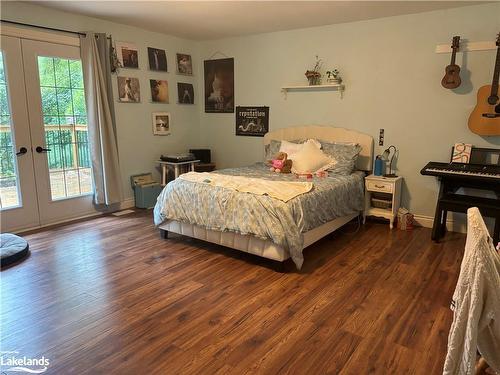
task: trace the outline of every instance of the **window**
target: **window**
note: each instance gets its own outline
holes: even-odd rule
[[[82,70],[81,62],[77,60],[38,56],[38,63],[46,144],[48,149],[48,165],[52,200],[56,200],[89,194],[93,192],[91,164],[88,140],[88,132]]]
[[[0,209],[7,208],[11,208],[20,206],[19,183],[17,169],[17,159],[15,153],[13,138],[10,108],[3,57],[3,54],[0,50]]]

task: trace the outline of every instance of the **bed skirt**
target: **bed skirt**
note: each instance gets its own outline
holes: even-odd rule
[[[192,224],[185,223],[173,220],[167,220],[159,226],[160,229],[198,239],[224,246],[270,259],[278,261],[286,261],[290,256],[287,250],[269,240],[264,240],[251,235],[244,235],[233,232],[222,232],[211,230]],[[335,219],[307,232],[303,233],[303,248],[305,248],[334,231],[353,219],[359,215],[355,213],[350,215]]]

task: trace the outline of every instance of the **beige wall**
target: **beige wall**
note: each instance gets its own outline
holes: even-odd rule
[[[270,105],[270,129],[306,124],[324,124],[355,129],[370,134],[376,139],[380,128],[385,128],[385,147],[393,143],[401,150],[396,172],[405,178],[403,203],[417,214],[433,216],[438,185],[434,178],[421,176],[419,171],[429,160],[444,161],[449,159],[451,147],[456,142],[470,142],[477,146],[499,147],[500,137],[483,138],[475,135],[467,129],[467,118],[475,103],[475,93],[479,86],[491,82],[495,51],[473,52],[458,56],[457,61],[462,67],[463,85],[455,91],[446,90],[440,86],[444,68],[449,63],[450,55],[433,53],[437,44],[448,43],[454,34],[472,41],[493,40],[500,24],[500,3],[351,23],[213,41],[202,43],[199,53],[201,59],[207,58],[216,51],[235,58],[235,97],[237,105]],[[262,138],[235,137],[234,114],[205,114],[200,107],[200,131],[204,146],[212,148],[219,168],[247,164],[260,160],[262,156]],[[307,84],[303,72],[314,64],[316,54],[325,61],[324,68],[340,68],[346,85],[344,100],[335,92],[293,92],[285,101],[279,87],[289,84]],[[376,145],[376,155],[384,150]],[[198,76],[202,76],[201,61]],[[199,95],[203,95],[201,83]]]
[[[183,76],[175,74],[175,52],[192,53],[195,66],[198,61],[196,46],[194,42],[136,28],[92,18],[52,10],[47,8],[25,3],[1,1],[1,15],[3,19],[72,30],[89,30],[111,34],[115,41],[134,42],[139,48],[139,69],[122,69],[119,74],[139,78],[141,91],[141,103],[118,103],[116,76],[113,76],[113,85],[117,126],[118,146],[124,189],[126,199],[134,196],[129,182],[131,175],[146,172],[155,172],[157,180],[159,176],[155,162],[162,153],[184,151],[193,145],[192,135],[197,133],[199,114],[198,105],[177,105],[177,82],[193,83],[196,90],[197,78]],[[169,72],[165,73],[149,71],[147,52],[147,46],[165,49],[167,53],[168,67]],[[166,79],[169,84],[170,104],[161,104],[151,103],[149,79]],[[171,112],[172,124],[170,136],[152,136],[152,113],[158,111]]]

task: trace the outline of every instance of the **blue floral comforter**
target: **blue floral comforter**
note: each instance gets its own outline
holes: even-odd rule
[[[230,189],[177,179],[167,184],[158,198],[154,211],[154,224],[159,225],[168,219],[193,224],[217,231],[231,231],[243,234],[250,234],[260,238],[270,240],[288,250],[292,259],[300,270],[303,262],[302,250],[303,242],[301,234],[336,218],[359,212],[364,208],[364,181],[362,172],[355,172],[348,176],[331,176],[324,178],[313,178],[313,189],[309,192],[296,197],[285,203],[285,202],[266,196],[238,192]],[[278,174],[270,171],[264,163],[258,163],[252,166],[219,170],[215,173],[278,180],[298,181],[293,174]]]

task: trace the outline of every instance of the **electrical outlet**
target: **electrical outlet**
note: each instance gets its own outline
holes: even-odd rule
[[[383,146],[384,144],[384,129],[380,129],[379,136],[379,146]]]

